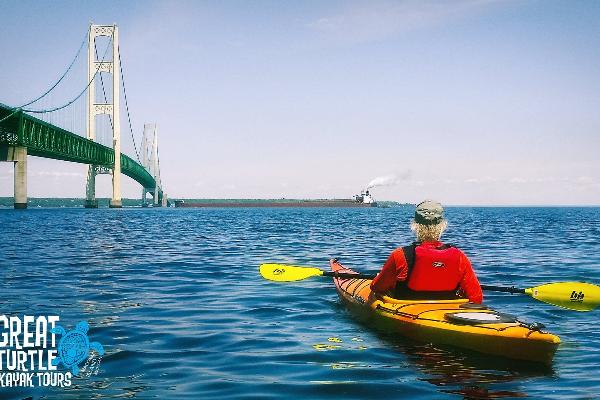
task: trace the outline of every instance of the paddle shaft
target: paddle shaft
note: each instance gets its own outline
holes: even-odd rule
[[[374,279],[376,275],[368,274],[345,273],[341,273],[335,272],[329,271],[331,272],[323,272],[323,276],[345,279]],[[508,287],[489,285],[481,285],[482,290],[502,292],[516,294],[526,294],[525,289],[517,288],[513,286],[512,287]]]
[[[515,294],[526,294],[526,293],[525,289],[517,288],[513,286],[511,287],[507,287],[488,285],[481,285],[481,289],[484,290],[502,292],[510,293]]]
[[[328,272],[323,272],[323,276],[325,276],[344,279],[373,279],[377,276],[374,274],[370,274],[348,273],[341,273],[330,271]]]

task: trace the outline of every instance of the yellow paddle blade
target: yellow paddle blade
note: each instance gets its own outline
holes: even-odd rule
[[[531,288],[525,289],[525,293],[538,300],[561,307],[578,311],[591,311],[600,305],[600,287],[589,283],[575,282],[560,282],[556,283],[547,284]]]
[[[259,268],[261,276],[269,280],[281,282],[299,281],[310,277],[323,275],[323,271],[317,268],[311,267],[294,266],[281,264],[262,264]]]

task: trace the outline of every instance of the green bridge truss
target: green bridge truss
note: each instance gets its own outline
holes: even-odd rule
[[[115,154],[113,149],[90,140],[38,119],[21,111],[16,112],[10,107],[0,104],[0,145],[0,151],[7,146],[22,146],[27,148],[28,155],[72,162],[102,166],[110,168],[114,167]],[[125,155],[121,153],[121,172],[138,182],[145,188],[149,190],[154,190],[156,186],[156,181],[142,165]]]

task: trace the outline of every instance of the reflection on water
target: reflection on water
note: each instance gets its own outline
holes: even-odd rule
[[[517,360],[504,359],[457,348],[420,343],[388,332],[373,331],[373,335],[381,342],[375,345],[385,345],[402,357],[403,368],[408,368],[421,372],[417,379],[435,386],[439,393],[460,395],[467,399],[514,398],[528,397],[527,393],[519,386],[525,380],[538,377],[557,378],[552,366]],[[348,341],[330,337],[327,344],[321,343],[314,345],[315,349],[322,351],[339,350],[368,350],[370,345],[360,338],[353,338]],[[348,362],[340,361],[329,365],[334,369],[389,368],[389,365],[371,365],[358,362]],[[358,321],[348,313],[348,319],[366,329],[371,329],[368,325],[368,321]],[[355,345],[357,341],[362,342],[360,346]]]
[[[439,387],[440,392],[459,394],[463,395],[467,398],[485,399],[503,397],[526,397],[526,393],[516,390],[509,390],[495,389],[496,386],[505,386],[513,382],[518,382],[526,378],[538,376],[551,376],[553,372],[542,366],[524,366],[515,368],[515,362],[495,359],[484,359],[479,355],[459,355],[453,352],[449,352],[430,346],[416,347],[406,353],[410,362],[414,363],[426,376],[421,379]]]

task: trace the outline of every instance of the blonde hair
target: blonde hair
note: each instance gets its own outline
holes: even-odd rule
[[[419,224],[413,220],[410,226],[411,230],[416,234],[417,241],[422,242],[435,241],[439,241],[443,232],[444,232],[448,225],[447,220],[442,220],[439,224],[429,225]]]

